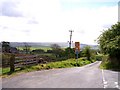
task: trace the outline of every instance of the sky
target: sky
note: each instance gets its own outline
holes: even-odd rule
[[[73,30],[72,39],[73,42],[79,42],[85,44],[98,44],[95,41],[103,31],[109,28],[118,21],[118,1],[120,0],[0,0],[0,41],[19,42],[68,42],[70,34],[69,30]]]

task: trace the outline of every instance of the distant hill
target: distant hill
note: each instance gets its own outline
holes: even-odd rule
[[[63,48],[64,48],[68,47],[68,43],[66,42],[26,42],[27,44],[33,47],[50,47],[52,43],[53,44],[57,44]],[[24,42],[10,42],[10,45],[13,47],[20,47],[24,46]],[[98,45],[88,45],[90,46],[93,48],[91,49],[98,49]],[[81,49],[82,48],[86,46],[89,44],[80,44]],[[74,48],[74,43],[72,45]]]

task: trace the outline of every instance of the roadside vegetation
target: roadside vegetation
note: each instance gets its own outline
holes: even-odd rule
[[[95,62],[95,60],[91,60],[91,61],[83,59],[84,58],[81,58],[77,59],[69,59],[62,61],[52,62],[45,64],[40,64],[31,66],[27,66],[21,69],[19,68],[15,69],[17,70],[11,74],[10,69],[9,67],[5,68],[2,69],[2,76],[5,77],[11,75],[11,76],[15,75],[19,73],[31,72],[32,71],[45,70],[59,68],[65,68],[78,67],[83,66],[89,64],[93,62]]]
[[[120,22],[117,23],[117,24],[110,26],[112,27],[108,29],[103,31],[103,33],[99,36],[98,41],[98,42],[100,45],[100,49],[103,55],[103,57],[102,62],[100,67],[104,69],[119,70],[120,72]]]
[[[119,64],[115,64],[110,61],[110,59],[109,55],[102,55],[102,62],[100,66],[101,69],[105,69],[117,71],[120,71],[120,65]]]
[[[10,69],[10,65],[11,59],[10,61],[11,55],[12,54],[7,52],[10,52],[8,51],[12,52],[13,51],[10,51],[10,45],[9,44],[9,43],[4,42],[3,45],[2,43],[4,49],[2,50],[4,50],[2,54],[2,77],[11,76],[21,73],[30,72],[32,71],[43,70],[57,68],[66,68],[75,67],[79,67],[92,63],[96,61],[96,56],[98,51],[96,50],[92,50],[91,47],[88,46],[84,47],[82,51],[80,51],[78,58],[77,60],[76,57],[75,53],[74,48],[69,48],[69,47],[62,49],[59,45],[55,44],[52,44],[50,48],[51,48],[46,51],[42,49],[36,49],[31,51],[30,49],[31,47],[29,45],[25,44],[25,46],[21,52],[14,50],[17,51],[13,54],[17,57],[21,57],[30,56],[31,58],[31,59],[34,59],[34,56],[33,58],[31,56],[34,55],[38,55],[39,58],[43,58],[41,59],[43,60],[38,63],[34,65],[35,64],[31,65],[25,65],[24,67],[20,68],[15,68],[15,70],[11,72]],[[18,61],[22,59],[17,58],[17,62]]]

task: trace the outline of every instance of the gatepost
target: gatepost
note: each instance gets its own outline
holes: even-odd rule
[[[15,55],[13,54],[11,54],[10,61],[10,72],[14,72],[15,70],[14,61],[15,63]]]

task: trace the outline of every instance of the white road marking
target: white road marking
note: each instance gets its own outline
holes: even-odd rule
[[[119,86],[117,85],[114,87],[119,88]]]
[[[106,84],[108,84],[106,80],[105,79],[103,69],[102,70],[102,76],[103,82],[103,86],[105,89],[108,85]]]
[[[106,85],[107,83],[107,81],[102,82]]]
[[[104,88],[107,88],[108,85],[104,85]]]
[[[119,87],[118,82],[114,82],[116,88],[120,89],[120,85]]]
[[[108,83],[105,79],[103,70],[102,68],[102,72],[103,84],[104,84],[103,87],[106,88],[108,87]],[[119,87],[118,82],[114,82],[116,88],[120,89],[120,85]]]
[[[102,68],[102,74],[103,82],[105,82],[104,73]]]
[[[114,82],[115,85],[118,85],[118,82]]]

